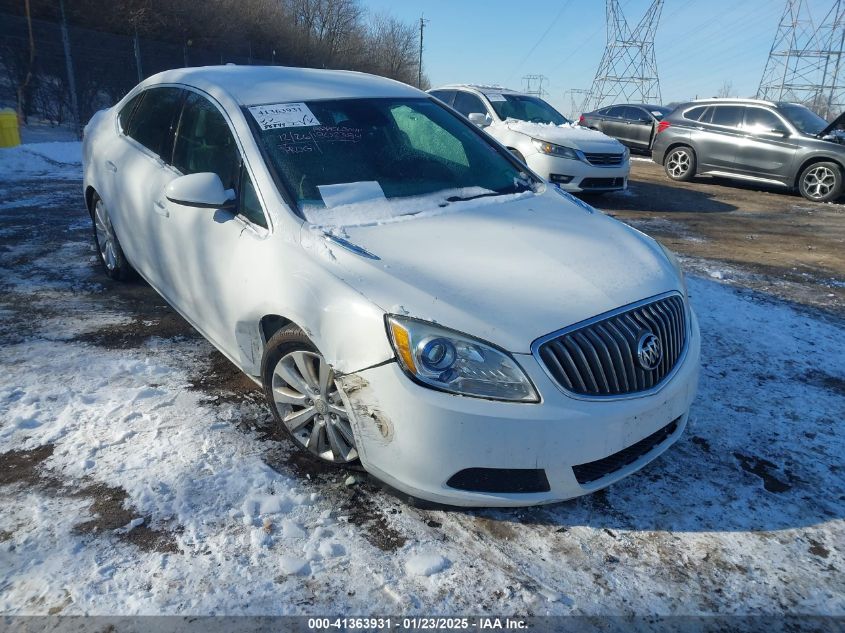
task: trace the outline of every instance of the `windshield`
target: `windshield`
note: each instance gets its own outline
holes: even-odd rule
[[[804,106],[796,104],[778,104],[778,109],[800,132],[810,135],[815,135],[821,132],[828,126],[828,122],[823,119]]]
[[[538,97],[523,95],[496,93],[486,94],[497,115],[503,120],[510,118],[530,122],[559,125],[570,123],[567,119],[546,102]]]
[[[256,122],[256,135],[280,181],[302,209],[330,209],[365,202],[425,195],[446,190],[471,190],[472,195],[517,193],[531,188],[530,178],[469,124],[429,98],[409,99],[376,98],[328,100],[249,107]]]

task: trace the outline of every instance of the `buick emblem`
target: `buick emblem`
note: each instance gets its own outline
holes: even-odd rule
[[[657,336],[650,332],[646,332],[640,338],[637,345],[637,356],[639,364],[644,370],[650,371],[655,369],[659,364],[662,359],[663,353],[661,341]]]

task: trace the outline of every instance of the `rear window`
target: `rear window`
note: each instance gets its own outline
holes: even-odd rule
[[[698,106],[684,112],[683,117],[686,119],[694,121],[701,121],[704,114],[708,108],[705,106]]]
[[[739,127],[743,118],[744,110],[744,106],[737,106],[721,105],[716,107],[715,105],[711,120],[711,124],[729,127]]]
[[[129,126],[132,114],[144,96],[144,92],[141,92],[130,100],[119,112],[118,117],[121,130],[125,133]]]
[[[172,145],[173,129],[181,102],[183,93],[181,89],[168,87],[147,89],[144,93],[144,97],[132,115],[126,134],[153,152],[169,161],[169,151]]]

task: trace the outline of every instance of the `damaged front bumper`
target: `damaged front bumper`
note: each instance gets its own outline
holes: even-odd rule
[[[552,382],[532,355],[514,355],[542,395],[540,404],[502,402],[452,395],[423,387],[409,380],[394,361],[339,378],[350,411],[361,461],[367,471],[389,485],[409,495],[437,503],[465,506],[522,506],[560,501],[593,492],[629,475],[657,457],[682,434],[697,387],[699,368],[700,340],[697,323],[693,315],[689,347],[680,367],[656,394],[616,400],[583,400],[566,396]]]

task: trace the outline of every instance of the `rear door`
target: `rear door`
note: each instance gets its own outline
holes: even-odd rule
[[[743,138],[738,147],[735,168],[740,173],[752,176],[789,182],[790,169],[796,152],[799,148],[786,123],[771,109],[758,106],[747,106],[742,127],[744,133]]]
[[[745,106],[739,105],[719,104],[710,106],[698,122],[694,123],[691,136],[697,156],[699,171],[710,170],[733,170],[738,147],[744,135],[741,127],[743,120]]]
[[[165,254],[157,238],[166,210],[161,203],[163,188],[172,177],[168,162],[172,147],[174,128],[185,92],[179,87],[154,87],[146,90],[128,123],[119,155],[108,159],[114,164],[115,195],[118,199],[113,224],[129,261],[156,289],[167,296],[168,290],[162,265]]]
[[[621,128],[622,132],[619,138],[622,142],[631,147],[639,149],[646,149],[649,147],[652,127],[652,119],[645,111],[633,106],[623,106],[621,114],[624,124]]]
[[[612,106],[606,110],[600,129],[604,133],[618,139],[623,139],[626,135],[625,107],[623,106]]]

